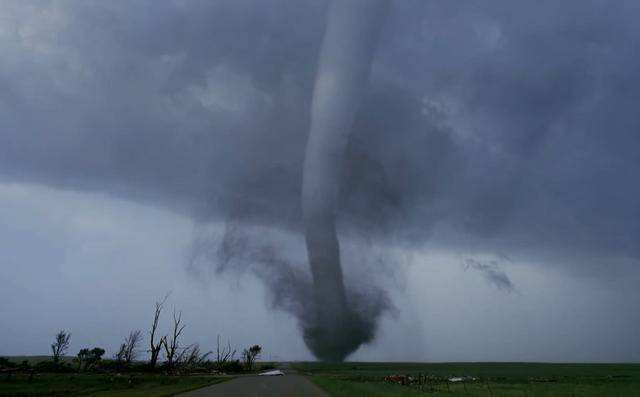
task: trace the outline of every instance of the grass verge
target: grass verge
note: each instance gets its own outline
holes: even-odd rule
[[[216,378],[208,376],[190,376],[136,375],[84,374],[37,374],[30,380],[27,374],[14,374],[10,377],[4,374],[0,378],[0,397],[62,396],[77,397],[165,397],[226,381],[231,378]]]

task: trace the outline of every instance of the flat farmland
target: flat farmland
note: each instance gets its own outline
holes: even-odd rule
[[[315,383],[333,396],[416,396],[420,395],[439,396],[501,396],[551,397],[640,396],[640,364],[557,364],[535,363],[361,363],[357,362],[337,363],[310,363],[293,364],[296,369],[309,377]],[[450,379],[458,380],[453,383]]]

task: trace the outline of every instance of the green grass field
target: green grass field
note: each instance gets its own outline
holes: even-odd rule
[[[216,378],[204,376],[174,376],[152,375],[124,375],[120,376],[105,374],[37,374],[31,381],[27,374],[14,374],[10,376],[1,373],[0,378],[0,397],[55,396],[61,396],[123,397],[150,397],[171,396],[178,393],[225,381],[230,378]]]
[[[333,396],[347,397],[352,396],[444,396],[553,397],[640,396],[640,364],[548,364],[526,363],[446,363],[428,364],[406,363],[301,363],[294,365],[300,372],[308,375],[311,380]],[[383,381],[386,376],[403,375],[416,377],[420,374],[429,376],[429,380],[421,385],[400,385]],[[472,382],[458,383],[447,382],[446,379],[455,376],[470,376],[478,379]]]

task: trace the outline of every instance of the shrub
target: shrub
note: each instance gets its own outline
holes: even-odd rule
[[[18,366],[19,365],[15,363],[4,357],[0,357],[0,368],[17,368]]]
[[[244,367],[240,361],[241,360],[232,360],[220,364],[216,369],[219,371],[227,373],[234,373],[243,372],[244,368]]]
[[[75,370],[70,363],[58,363],[51,361],[41,361],[36,364],[33,369],[38,372],[63,373],[68,373],[75,372]]]
[[[92,349],[84,348],[80,350],[77,356],[76,362],[78,366],[79,371],[92,369],[101,359],[105,352],[105,350],[101,348],[96,347]]]

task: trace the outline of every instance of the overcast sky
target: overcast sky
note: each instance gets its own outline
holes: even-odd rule
[[[72,332],[72,354],[84,346],[103,346],[111,354],[131,328],[148,329],[154,301],[171,291],[166,314],[180,308],[187,323],[185,338],[213,350],[217,334],[237,346],[260,343],[268,359],[311,359],[285,296],[278,291],[284,272],[308,273],[300,217],[300,189],[313,81],[324,25],[326,0],[112,1],[6,1],[0,2],[0,316],[0,354],[47,354],[53,335],[61,328]],[[640,266],[640,123],[637,107],[640,100],[639,3],[635,1],[462,1],[394,0],[382,31],[369,88],[351,135],[341,187],[339,221],[346,281],[354,290],[388,302],[373,343],[360,348],[351,358],[365,360],[640,361]],[[232,229],[250,252],[269,250],[274,260],[253,264],[251,255],[220,263],[213,253]]]

